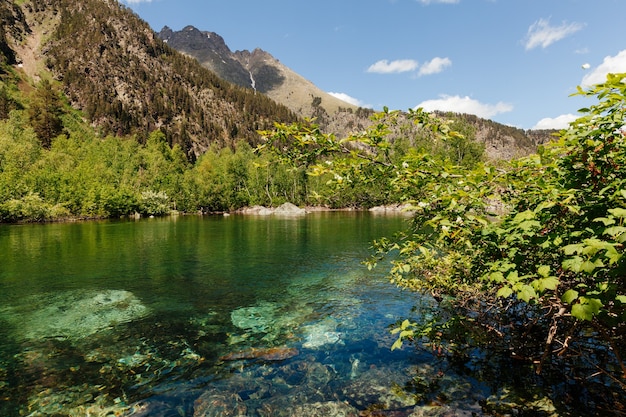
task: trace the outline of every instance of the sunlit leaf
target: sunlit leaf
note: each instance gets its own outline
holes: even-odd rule
[[[393,344],[391,347],[391,349],[392,351],[401,348],[403,343],[402,339],[397,339]]]
[[[577,290],[569,289],[561,296],[561,300],[565,303],[570,304],[577,299],[579,294]]]
[[[572,315],[578,319],[588,321],[592,320],[594,316],[598,314],[602,305],[602,304],[598,299],[592,298],[581,297],[581,302],[572,306]]]
[[[625,217],[626,219],[626,209],[622,208],[614,208],[608,210],[613,216],[624,219]]]
[[[537,273],[541,276],[544,277],[548,277],[550,273],[550,267],[546,265],[542,265],[537,269]]]
[[[497,297],[506,298],[507,298],[512,295],[513,291],[510,287],[506,286],[501,288],[500,288],[497,293]]]
[[[567,259],[562,262],[562,266],[564,270],[568,270],[576,273],[581,271],[582,266],[583,262],[583,258],[579,257],[580,256],[576,256],[571,258]]]
[[[528,303],[532,299],[536,298],[537,296],[536,292],[531,286],[527,285],[523,285],[521,289],[522,290],[517,293],[518,298]]]

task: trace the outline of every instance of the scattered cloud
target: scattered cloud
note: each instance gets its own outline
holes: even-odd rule
[[[418,74],[419,76],[435,74],[442,72],[446,68],[452,65],[452,61],[448,58],[435,57],[431,60],[423,64],[420,68]]]
[[[564,114],[553,118],[544,118],[538,121],[535,126],[532,127],[533,130],[560,129],[565,129],[569,127],[569,124],[578,118],[578,116],[571,114]]]
[[[600,83],[605,82],[607,74],[612,73],[619,73],[626,72],[626,50],[622,50],[616,56],[607,56],[599,66],[583,77],[581,84],[583,86],[589,86]]]
[[[418,68],[418,62],[414,60],[406,59],[404,60],[398,60],[392,61],[384,60],[380,60],[370,66],[367,70],[367,72],[372,73],[388,74],[393,73],[411,72]]]
[[[580,67],[585,70],[590,69],[591,65],[589,63],[585,63]]]
[[[460,2],[460,0],[416,0],[420,3],[425,5],[434,4],[456,4]]]
[[[410,59],[398,60],[391,61],[385,60],[380,60],[370,66],[366,71],[370,73],[386,74],[412,72],[418,71],[416,75],[420,76],[436,74],[441,72],[446,68],[452,65],[452,61],[448,58],[436,57],[420,66],[418,61]]]
[[[574,22],[570,23],[563,22],[560,26],[551,26],[549,20],[550,19],[540,19],[529,27],[527,35],[524,42],[525,49],[530,50],[540,46],[540,47],[545,48],[558,41],[582,29],[586,25]]]
[[[454,96],[442,95],[439,99],[427,100],[417,105],[416,108],[421,107],[427,111],[434,111],[434,110],[473,114],[483,118],[490,118],[498,114],[509,112],[513,110],[513,105],[499,101],[496,105],[482,103],[467,96],[463,97],[459,96]]]
[[[372,108],[373,106],[366,104],[360,100],[356,98],[352,97],[347,94],[338,92],[328,92],[328,94],[334,97],[353,105],[365,108]]]

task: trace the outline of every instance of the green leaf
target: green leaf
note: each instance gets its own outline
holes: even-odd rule
[[[602,305],[600,300],[593,298],[581,297],[581,302],[572,306],[572,315],[578,319],[588,321],[592,320],[594,316],[598,314]]]
[[[533,299],[537,297],[536,291],[530,286],[528,285],[523,285],[521,289],[521,291],[519,291],[517,295],[519,299],[529,303],[531,299]]]
[[[617,295],[614,299],[622,304],[626,304],[626,296],[622,295]]]
[[[626,232],[626,227],[622,226],[615,226],[611,227],[608,227],[604,230],[603,235],[608,235],[615,238],[623,233]]]
[[[610,209],[608,210],[609,212],[610,213],[616,217],[621,218],[626,218],[626,209],[622,208],[613,208],[615,209]]]
[[[404,339],[408,337],[410,337],[414,335],[414,331],[412,330],[405,330],[400,333],[399,338]]]
[[[507,275],[506,280],[510,283],[517,283],[519,280],[519,275],[517,271],[515,270],[510,272]]]
[[[540,286],[539,284],[540,291],[550,290],[553,291],[556,289],[560,282],[556,277],[547,277],[545,278],[540,280]]]
[[[540,276],[544,277],[548,277],[550,273],[550,267],[546,265],[543,265],[539,267],[537,271]]]
[[[513,291],[510,287],[506,286],[501,288],[500,288],[497,293],[497,297],[506,298],[508,298],[513,292]]]
[[[504,282],[504,277],[502,273],[503,272],[498,271],[490,273],[489,276],[489,280],[496,283],[500,283]]]
[[[615,220],[612,218],[598,217],[600,218],[597,218],[593,219],[593,222],[602,222],[605,226],[609,226],[615,224]]]
[[[561,300],[565,303],[570,304],[577,299],[579,294],[577,290],[569,289],[561,296]]]
[[[583,262],[580,267],[580,271],[583,271],[588,273],[592,273],[595,268],[596,270],[596,265],[595,263],[588,260],[587,260]]]
[[[569,244],[571,245],[567,245],[564,247],[562,249],[565,255],[569,256],[574,254],[574,252],[578,254],[582,252],[585,246],[584,244]]]
[[[516,214],[512,221],[513,224],[518,224],[523,222],[524,221],[530,220],[534,219],[536,215],[535,214],[534,212],[530,210],[525,210],[527,211],[521,212]]]
[[[570,258],[563,261],[562,264],[563,269],[577,273],[581,271],[581,269],[583,262],[583,258],[579,257],[580,256],[577,256]]]
[[[522,230],[526,232],[527,232],[535,228],[539,228],[541,226],[540,222],[533,220],[527,220],[522,222],[521,222],[518,227]]]

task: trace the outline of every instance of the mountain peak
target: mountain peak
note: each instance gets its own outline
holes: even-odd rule
[[[301,116],[309,117],[318,115],[320,108],[330,114],[336,113],[340,108],[357,110],[356,106],[340,100],[321,90],[312,83],[285,66],[268,52],[261,49],[231,51],[221,36],[213,32],[201,31],[192,26],[187,26],[179,32],[161,30],[159,37],[164,40],[172,47],[196,59],[204,66],[213,71],[222,78],[239,85],[265,94],[276,101],[286,106]]]

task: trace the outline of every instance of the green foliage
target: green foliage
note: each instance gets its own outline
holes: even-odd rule
[[[44,79],[38,85],[31,99],[28,113],[31,125],[41,142],[44,148],[50,148],[52,139],[60,134],[63,127],[61,118],[62,114],[62,103],[58,93],[49,81]]]
[[[468,340],[480,340],[479,331],[488,334],[490,346],[501,345],[506,351],[538,363],[538,371],[551,358],[573,356],[588,361],[618,382],[620,373],[626,377],[626,368],[622,359],[626,343],[626,294],[624,244],[626,240],[626,148],[625,129],[626,93],[625,74],[609,75],[607,82],[577,94],[597,98],[598,103],[579,111],[584,115],[561,132],[559,140],[540,149],[538,154],[494,166],[473,157],[465,164],[463,155],[465,136],[454,129],[465,127],[419,110],[409,111],[409,118],[424,128],[431,143],[429,147],[402,147],[402,158],[392,157],[390,151],[395,145],[386,139],[392,114],[386,112],[378,116],[373,127],[363,133],[340,141],[305,126],[277,126],[273,132],[264,132],[269,147],[298,166],[306,167],[311,174],[330,177],[329,183],[340,190],[347,183],[377,183],[382,190],[388,186],[399,199],[412,205],[415,213],[409,228],[393,239],[382,239],[376,243],[380,256],[395,252],[389,277],[399,286],[430,294],[437,300],[447,300],[439,307],[462,326],[446,326],[444,321],[435,321],[443,337],[457,338],[461,330]],[[424,327],[406,322],[396,329],[399,339],[394,347],[423,334]],[[609,347],[613,361],[599,363],[598,351],[606,352]],[[432,149],[454,149],[443,158],[432,153]]]

